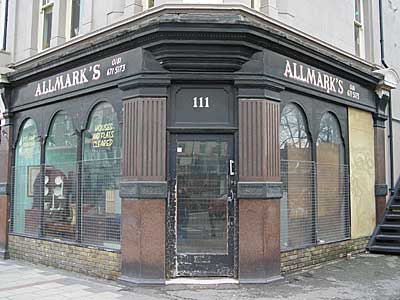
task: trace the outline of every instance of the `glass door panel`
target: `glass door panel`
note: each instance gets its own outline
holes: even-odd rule
[[[177,183],[177,253],[196,254],[228,254],[228,239],[227,226],[229,183],[227,161],[228,163],[228,143],[223,141],[179,141],[177,147],[177,159],[176,163]]]
[[[193,135],[181,134],[171,136],[169,181],[170,194],[168,216],[169,220],[168,243],[167,251],[171,258],[168,264],[170,277],[185,276],[234,276],[233,236],[234,232],[234,173],[230,166],[233,164],[233,136],[225,135]]]

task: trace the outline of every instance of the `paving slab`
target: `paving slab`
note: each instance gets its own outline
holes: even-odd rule
[[[281,281],[266,285],[240,285],[236,284],[206,285],[190,285],[176,284],[164,286],[125,286],[116,282],[101,280],[44,266],[36,265],[21,261],[8,260],[0,261],[0,300],[34,300],[38,299],[77,300],[81,299],[90,300],[112,299],[121,300],[135,299],[142,300],[157,300],[161,299],[180,300],[244,300],[263,299],[276,300],[281,299],[296,300],[331,299],[338,300],[375,299],[400,300],[400,256],[363,254],[356,257],[333,262],[319,267],[287,276]]]

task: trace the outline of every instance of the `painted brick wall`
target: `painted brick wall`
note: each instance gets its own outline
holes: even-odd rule
[[[54,267],[70,271],[77,272],[92,276],[108,279],[115,279],[120,276],[121,266],[121,260],[120,253],[113,251],[100,250],[95,248],[79,246],[72,244],[33,239],[19,236],[9,235],[9,251],[11,259],[19,259]]]
[[[305,269],[334,260],[345,257],[349,254],[357,254],[366,251],[366,247],[369,239],[369,236],[357,239],[350,240],[334,243],[324,244],[302,249],[287,251],[281,253],[281,273],[284,274],[293,272]]]

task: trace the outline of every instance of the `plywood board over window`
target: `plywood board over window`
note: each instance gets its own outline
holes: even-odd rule
[[[374,140],[374,132],[372,114],[355,109],[349,108],[348,112],[349,128],[349,143],[350,147],[349,151],[350,161],[350,180],[351,202],[351,238],[357,238],[367,236],[371,234],[375,226],[375,208],[374,187],[375,183]]]

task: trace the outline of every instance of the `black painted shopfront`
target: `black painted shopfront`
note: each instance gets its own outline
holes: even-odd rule
[[[280,249],[349,239],[348,172],[348,138],[347,107],[354,107],[374,114],[383,120],[385,112],[377,110],[374,90],[379,80],[365,64],[338,53],[334,60],[330,54],[334,51],[239,9],[215,13],[166,10],[116,27],[95,37],[89,37],[15,66],[16,71],[9,75],[9,84],[4,87],[7,107],[6,130],[10,130],[10,176],[3,180],[10,190],[2,193],[10,205],[9,235],[61,242],[121,253],[121,280],[143,283],[162,283],[175,277],[231,277],[243,282],[268,282],[280,277]],[[335,165],[337,188],[347,193],[336,207],[325,213],[336,214],[339,227],[333,234],[320,210],[320,220],[310,219],[309,235],[302,233],[301,237],[288,233],[297,224],[288,222],[281,213],[285,182],[280,172],[293,170],[288,162],[284,170],[281,160],[316,161],[325,152],[323,163]],[[290,120],[307,120],[294,144],[282,140],[282,134],[290,134]],[[316,179],[307,172],[309,183]],[[314,213],[319,208],[311,204],[310,208]],[[336,193],[334,188],[324,193]],[[245,16],[246,22],[238,21]]]

